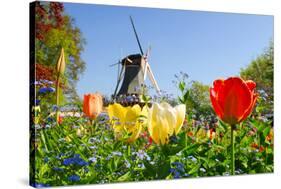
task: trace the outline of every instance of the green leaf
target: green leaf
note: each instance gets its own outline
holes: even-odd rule
[[[193,144],[189,146],[186,147],[183,151],[186,156],[193,155],[200,145],[199,143],[194,143],[196,144]]]
[[[263,136],[265,137],[269,134],[271,127],[270,126],[266,127],[263,131]]]
[[[123,182],[128,181],[130,180],[131,174],[129,170],[128,172],[118,178],[117,181]]]
[[[201,167],[201,163],[199,163],[193,167],[188,173],[189,174],[193,174],[197,172],[198,172],[199,168]]]
[[[163,179],[167,177],[170,173],[170,162],[168,161],[165,162],[160,164],[159,168],[158,166],[158,172],[157,170],[158,177],[159,179]]]
[[[186,85],[184,81],[180,81],[179,84],[179,88],[182,93],[185,89],[185,85]]]
[[[143,162],[146,169],[145,171],[147,175],[148,174],[150,176],[155,176],[156,175],[156,171],[153,165],[151,165],[147,160]]]

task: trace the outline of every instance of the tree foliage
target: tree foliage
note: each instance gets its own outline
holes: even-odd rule
[[[243,79],[250,80],[248,79],[255,81],[257,85],[257,88],[259,95],[258,105],[256,109],[256,112],[260,114],[265,114],[272,118],[273,116],[273,79],[274,57],[274,48],[272,40],[266,50],[249,64],[246,68],[242,69],[241,70],[240,74]]]
[[[180,75],[176,75],[176,77],[177,81],[175,81],[182,94],[180,95],[178,99],[180,103],[186,104],[186,111],[192,113],[198,120],[200,116],[201,115],[206,115],[204,116],[210,115],[211,118],[213,115],[213,113],[210,101],[209,94],[209,86],[202,83],[198,81],[194,81],[188,82],[188,75],[185,73],[183,73],[181,71]]]
[[[241,69],[241,70],[240,74],[243,79],[249,79],[254,80],[257,84],[257,89],[260,90],[264,90],[269,93],[273,93],[273,69],[274,51],[273,42],[270,42],[270,44],[268,48],[245,68]]]
[[[57,61],[60,53],[61,48],[64,48],[66,62],[65,83],[66,88],[65,89],[64,94],[71,99],[77,98],[76,89],[76,83],[79,79],[79,75],[82,74],[85,69],[85,63],[81,57],[81,53],[85,44],[85,41],[79,28],[75,26],[74,21],[71,17],[64,12],[64,8],[62,3],[52,2],[37,2],[35,10],[36,12],[35,20],[36,46],[36,63],[51,67],[55,67]]]

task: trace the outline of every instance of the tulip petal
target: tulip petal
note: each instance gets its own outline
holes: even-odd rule
[[[213,106],[215,113],[217,114],[220,119],[222,119],[223,115],[222,109],[218,103],[217,92],[216,93],[215,88],[210,88],[210,96],[211,102]]]
[[[89,103],[88,108],[89,106],[89,117],[91,118],[95,118],[96,116],[95,117],[96,108],[96,104],[95,104],[97,99],[96,98],[94,95],[90,94],[89,99]]]
[[[103,106],[102,96],[98,93],[94,93],[96,94],[88,94],[84,95],[83,107],[83,111],[85,115],[92,119],[94,119],[102,112]]]
[[[249,107],[252,102],[252,96],[250,91],[248,87],[244,81],[238,77],[232,77],[227,79],[224,83],[224,87],[219,91],[218,96],[218,102],[224,113],[223,117],[223,121],[224,121],[230,124],[234,124],[238,123],[238,121],[243,115],[245,111]]]
[[[222,89],[220,88],[222,88],[224,84],[224,80],[222,79],[218,79],[213,82],[214,89],[216,92],[220,90]]]
[[[243,115],[240,119],[239,122],[243,121],[244,120],[250,115],[253,110],[254,107],[256,103],[256,101],[258,97],[257,93],[256,95],[255,93],[253,96],[253,101],[246,111],[245,111]]]
[[[164,144],[168,143],[169,139],[169,132],[170,128],[167,121],[162,118],[164,117],[160,117],[159,122],[160,123],[159,126],[160,126],[158,130],[159,134],[160,143],[163,144]]]
[[[139,116],[141,112],[141,109],[139,105],[135,105],[132,107],[127,107],[127,109],[125,117],[126,120],[124,121],[135,122]]]
[[[128,140],[128,142],[134,142],[139,136],[141,132],[142,128],[142,126],[140,122],[136,122],[134,129],[133,131],[132,129],[132,134]]]
[[[175,129],[173,130],[175,130],[175,134],[178,134],[180,130],[181,129],[185,118],[186,106],[183,104],[179,105],[178,105],[175,107],[176,117],[177,120],[176,121]]]
[[[166,102],[165,104],[160,104],[164,106],[161,107],[161,111],[159,115],[162,120],[163,121],[167,122],[168,131],[169,135],[172,135],[174,131],[174,128],[176,124],[177,120],[176,114],[175,110],[168,104],[168,106]]]
[[[124,122],[126,113],[127,110],[121,105],[117,103],[112,104],[114,105],[109,105],[108,108],[108,114],[110,118],[110,119],[114,120],[112,119],[119,119],[119,122]]]
[[[148,131],[151,137],[156,144],[159,144],[160,142],[159,136],[160,130],[161,125],[157,124],[159,123],[158,116],[160,108],[158,103],[153,103],[151,108],[149,109],[148,118]]]
[[[247,80],[246,83],[248,87],[250,90],[251,91],[253,91],[255,88],[256,87],[256,83],[251,80]]]
[[[126,132],[133,133],[135,131],[137,119],[138,119],[141,112],[141,109],[139,105],[135,105],[132,107],[126,107],[127,111],[125,117],[125,129],[128,131]]]

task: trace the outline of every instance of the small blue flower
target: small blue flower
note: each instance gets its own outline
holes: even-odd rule
[[[57,105],[53,105],[52,109],[54,110],[52,111],[57,111],[59,109]]]
[[[72,165],[85,166],[89,165],[89,163],[82,159],[79,154],[75,154],[73,157],[64,159],[63,161],[63,165],[67,166]]]
[[[96,157],[93,157],[89,158],[89,161],[93,163],[96,163],[97,162],[97,158]]]
[[[36,106],[40,105],[40,101],[41,100],[37,99],[35,101],[35,106]]]
[[[177,170],[183,173],[185,172],[184,165],[180,162],[174,162],[173,164],[176,168]]]
[[[194,162],[198,160],[193,156],[188,156],[187,158]]]
[[[47,122],[52,122],[53,120],[53,118],[49,117],[47,118]]]
[[[174,168],[172,168],[171,167],[170,172],[176,180],[176,178],[178,178],[182,177],[181,176],[180,172],[179,172]]]
[[[80,158],[78,159],[76,159],[76,164],[80,166],[87,166],[89,163]]]
[[[72,158],[67,158],[63,160],[63,165],[68,166],[72,164],[74,164],[74,159]]]
[[[132,96],[128,96],[125,98],[126,102],[133,102],[134,100]]]
[[[68,180],[72,182],[76,182],[80,180],[80,177],[77,175],[72,175],[68,177]]]
[[[175,171],[174,176],[175,179],[180,178],[181,178],[181,176],[179,172],[177,171]]]
[[[50,93],[48,92],[52,93],[50,92],[55,92],[55,89],[52,87],[42,87],[44,88],[40,88],[38,92],[41,94]]]
[[[49,184],[37,183],[33,183],[30,185],[36,188],[49,187],[50,185]]]

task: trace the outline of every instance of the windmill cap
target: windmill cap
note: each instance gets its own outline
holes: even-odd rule
[[[141,54],[133,54],[131,55],[130,55],[122,59],[122,65],[124,65],[126,63],[136,64],[140,64],[140,61],[136,61],[134,60],[139,60],[143,57],[142,56]],[[132,62],[129,62],[130,59]]]

